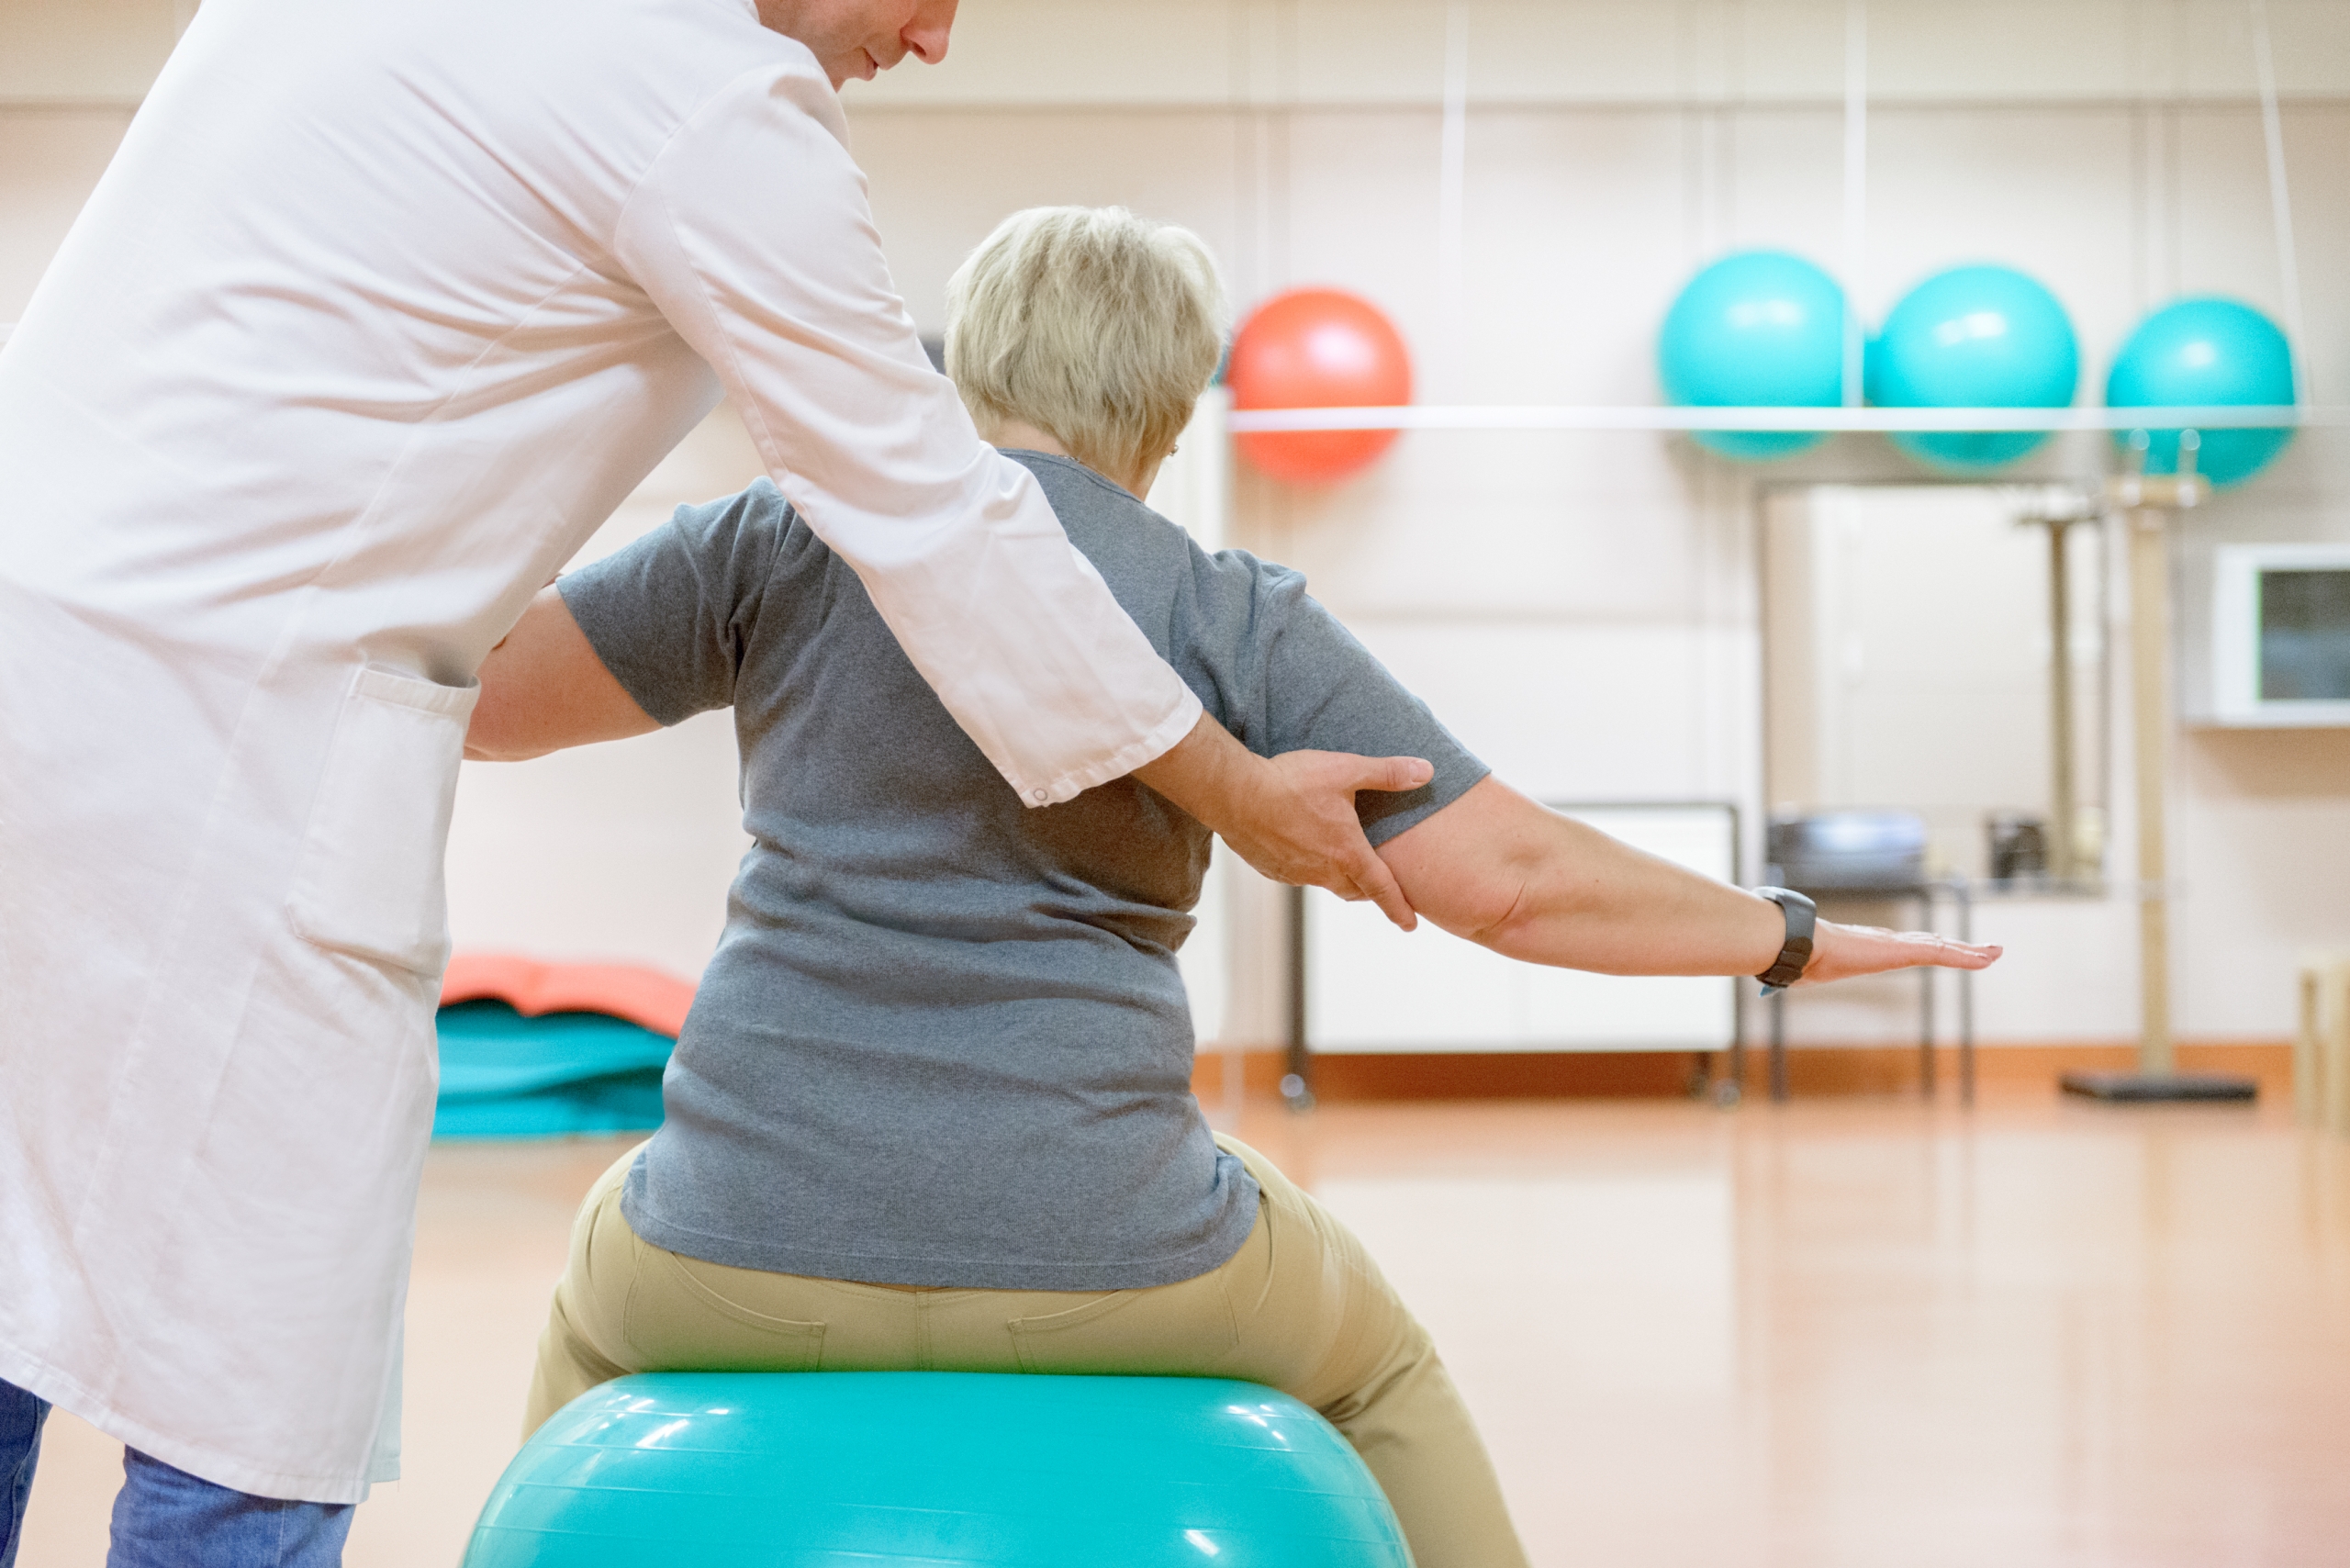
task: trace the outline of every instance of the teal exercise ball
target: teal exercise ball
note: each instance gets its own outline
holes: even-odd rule
[[[933,1372],[687,1373],[627,1376],[573,1400],[526,1443],[493,1489],[463,1560],[463,1568],[634,1568],[649,1563],[690,1563],[699,1568],[886,1568],[892,1564],[1011,1568],[1203,1568],[1203,1564],[1282,1564],[1284,1568],[1410,1568],[1411,1557],[1391,1507],[1350,1445],[1319,1416],[1290,1397],[1257,1384],[1225,1380]]]
[[[1997,265],[1970,265],[1944,271],[1918,285],[1896,305],[1866,351],[1867,401],[1882,408],[2064,408],[2073,403],[2080,375],[2076,336],[2062,304],[2044,286],[2020,272]],[[1895,445],[1915,458],[1945,469],[1974,470],[1997,466],[2018,459],[2047,441],[2046,431],[1902,431],[1890,434]]]
[[[2154,311],[2132,331],[2117,354],[2109,376],[2105,399],[2109,408],[2290,405],[2296,401],[2291,347],[2284,332],[2257,308],[2233,300],[2209,297],[2184,299]],[[2260,471],[2288,444],[2293,432],[2289,428],[2201,431],[2197,469],[2217,486],[2239,484]],[[2152,473],[2173,473],[2177,464],[2178,430],[2152,431],[2146,469]],[[2126,447],[2129,431],[2116,431],[2116,443]]]
[[[1703,269],[1683,290],[1665,317],[1658,345],[1659,375],[1668,403],[1694,407],[1834,407],[1841,405],[1845,301],[1841,287],[1825,271],[1796,254],[1755,250],[1733,254]],[[1817,431],[1693,431],[1697,442],[1726,456],[1755,460],[1785,457],[1817,444],[1823,437]]]

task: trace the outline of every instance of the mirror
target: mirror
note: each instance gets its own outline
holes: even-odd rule
[[[2102,872],[2109,768],[2104,532],[2093,493],[2064,485],[1809,485],[1764,491],[1762,515],[1766,796],[1774,817],[1844,808],[1912,812],[1927,825],[1928,875],[2065,886],[2095,883]]]

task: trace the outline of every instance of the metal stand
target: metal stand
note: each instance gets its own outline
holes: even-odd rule
[[[1289,1016],[1284,1070],[1279,1088],[1290,1110],[1302,1113],[1312,1109],[1316,1102],[1311,1089],[1312,1059],[1307,1029],[1307,989],[1304,979],[1307,959],[1306,889],[1293,885],[1285,890],[1289,932]]]
[[[2076,842],[2079,815],[2072,639],[2069,529],[2098,520],[2094,501],[2084,492],[2066,498],[2047,495],[2018,516],[2019,522],[2048,529],[2049,629],[2050,633],[2049,692],[2051,765],[2049,813],[2046,827],[2045,875],[2055,883],[2070,883],[2083,874]]]
[[[2131,591],[2132,716],[2140,913],[2142,1029],[2136,1072],[2065,1072],[2059,1081],[2065,1092],[2109,1102],[2248,1101],[2256,1096],[2256,1081],[2234,1075],[2181,1074],[2176,1071],[2168,968],[2166,803],[2172,705],[2169,679],[2170,576],[2169,531],[2171,513],[2199,505],[2206,490],[2194,471],[2200,436],[2192,430],[2181,431],[2177,474],[2166,477],[2147,477],[2143,465],[2151,442],[2143,430],[2132,433],[2130,470],[2111,484],[2109,495],[2127,532]]]

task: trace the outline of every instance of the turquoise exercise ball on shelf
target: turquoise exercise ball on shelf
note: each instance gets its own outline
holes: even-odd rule
[[[588,1392],[553,1417],[510,1462],[485,1506],[462,1568],[638,1568],[646,1563],[690,1563],[696,1568],[977,1567],[1006,1568],[1198,1568],[1214,1562],[1306,1568],[1410,1568],[1411,1557],[1389,1503],[1352,1448],[1320,1415],[1259,1384],[1213,1379],[925,1372],[688,1372],[628,1376]]]
[[[2108,380],[2105,400],[2109,408],[2288,405],[2296,401],[2291,347],[2284,332],[2258,309],[2232,299],[2207,297],[2181,300],[2154,311],[2133,330],[2115,357]],[[2239,484],[2260,471],[2288,444],[2293,433],[2290,428],[2208,430],[2201,431],[2196,468],[2217,486]],[[2176,470],[2180,432],[2175,429],[2151,430],[2146,471],[2167,474]],[[2129,431],[2116,431],[2116,444],[2127,446]]]
[[[1942,272],[1917,286],[1896,305],[1866,351],[1867,401],[1882,408],[2064,408],[2073,403],[2080,375],[2077,340],[2065,308],[2048,289],[2020,272],[1997,265],[1968,265]],[[2047,441],[2047,431],[1897,431],[1889,437],[1898,449],[1931,465],[1960,471],[1994,467],[2020,458]]]
[[[1845,304],[1841,287],[1823,269],[1796,254],[1754,250],[1730,255],[1703,269],[1684,287],[1666,315],[1657,347],[1660,377],[1667,402],[1690,407],[1836,407],[1841,405]],[[1823,437],[1817,431],[1708,431],[1692,432],[1697,442],[1726,456],[1753,460],[1785,457],[1816,445]]]

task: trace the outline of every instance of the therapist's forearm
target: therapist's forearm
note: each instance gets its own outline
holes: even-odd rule
[[[1249,752],[1211,716],[1203,713],[1181,742],[1134,772],[1136,778],[1173,801],[1213,831],[1261,874],[1281,882],[1324,887],[1347,899],[1374,901],[1395,924],[1412,930],[1416,918],[1391,869],[1368,842],[1356,811],[1355,796],[1360,790],[1409,790],[1427,782],[1432,768],[1423,758],[1368,757],[1341,753],[1296,750],[1268,759]]]
[[[1266,764],[1247,749],[1211,716],[1203,712],[1182,740],[1153,760],[1135,769],[1133,777],[1177,804],[1211,829],[1221,833],[1236,816],[1236,804],[1255,786],[1255,773]]]
[[[955,388],[925,358],[878,241],[864,180],[837,130],[839,106],[820,77],[761,68],[718,88],[672,136],[618,222],[611,256],[717,375],[744,417],[764,466],[806,525],[853,570],[905,654],[956,721],[1026,804],[1041,808],[1130,772],[1141,757],[1158,756],[1199,713],[1198,702],[1070,543],[1033,476],[983,445]],[[745,200],[745,177],[755,177],[760,197]]]

